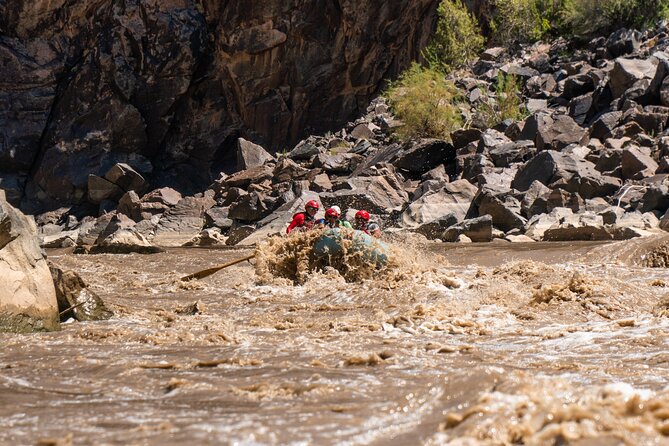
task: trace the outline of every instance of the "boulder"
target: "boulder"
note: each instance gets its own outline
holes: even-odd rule
[[[236,170],[240,171],[255,167],[262,166],[266,162],[274,159],[274,157],[270,154],[261,146],[253,143],[242,138],[238,138],[237,143],[237,150],[236,155],[237,163]]]
[[[567,77],[564,81],[563,91],[561,97],[567,100],[570,100],[576,97],[584,95],[595,90],[595,84],[593,78],[587,73],[580,73]]]
[[[272,174],[273,178],[273,181],[277,183],[294,180],[305,176],[310,171],[302,167],[294,161],[292,159],[284,157],[279,160],[274,169]]]
[[[0,199],[0,331],[23,332],[59,329],[58,307],[54,285],[44,254],[39,246],[35,222],[9,204],[2,193]]]
[[[571,209],[567,208],[556,207],[549,212],[535,215],[531,217],[525,229],[525,235],[537,241],[542,240],[544,235],[545,231],[559,224],[560,221],[564,218],[573,216],[574,214]]]
[[[606,42],[606,49],[609,55],[614,58],[633,53],[639,49],[641,44],[640,39],[642,34],[638,32],[640,31],[623,29],[618,30],[610,35]]]
[[[141,197],[141,201],[144,203],[159,203],[169,207],[177,205],[181,201],[182,197],[181,193],[171,188],[167,187],[164,187],[159,189],[154,190]]]
[[[405,227],[417,227],[427,223],[446,216],[451,213],[456,217],[458,221],[462,221],[465,217],[477,192],[477,188],[466,180],[458,180],[444,185],[441,189],[431,193],[427,193],[409,205],[402,215],[402,222]]]
[[[355,170],[364,160],[363,156],[354,153],[346,152],[347,153],[330,154],[322,153],[324,154],[319,154],[314,158],[313,167],[322,169],[324,171],[330,174],[349,174]]]
[[[451,138],[453,145],[456,150],[464,147],[468,144],[479,140],[482,133],[480,129],[474,128],[470,128],[466,129],[459,129],[451,133]]]
[[[106,226],[102,229],[94,243],[96,245],[101,243],[105,239],[110,236],[114,233],[120,230],[127,229],[132,229],[137,223],[124,214],[114,213]]]
[[[565,115],[558,115],[551,117],[544,115],[540,122],[539,120],[535,141],[536,146],[539,151],[544,150],[561,150],[571,144],[583,142],[584,137],[586,136],[587,130],[579,126],[572,117]]]
[[[226,230],[230,228],[233,222],[231,218],[229,218],[229,207],[212,207],[205,212],[205,222],[208,227],[213,227],[218,228],[222,230]]]
[[[533,113],[548,109],[548,101],[545,99],[535,99],[532,98],[528,99],[525,107],[529,113]],[[505,131],[506,136],[510,135]]]
[[[137,222],[142,219],[141,212],[140,208],[141,204],[139,196],[135,191],[128,191],[119,200],[117,208],[117,212],[128,216]]]
[[[493,234],[492,216],[487,215],[477,218],[465,220],[448,228],[443,234],[441,238],[443,241],[452,242],[457,241],[460,236],[465,236],[474,242],[492,242]]]
[[[166,251],[162,248],[151,244],[144,235],[139,232],[135,227],[120,227],[106,237],[102,239],[87,251],[91,254],[100,254],[104,253],[121,254],[135,253],[144,254],[152,254]]]
[[[491,148],[488,154],[490,158],[496,167],[508,167],[513,163],[525,162],[532,158],[537,153],[537,149],[532,141],[524,140],[519,141],[500,144]]]
[[[451,162],[455,157],[455,147],[446,141],[435,139],[424,139],[414,143],[407,143],[392,162],[394,166],[414,174],[422,174],[441,164]]]
[[[597,118],[590,127],[590,138],[596,138],[602,140],[602,141],[613,136],[613,131],[618,125],[624,114],[620,111],[612,111],[610,112],[604,113]]]
[[[508,241],[512,243],[520,243],[535,242],[535,240],[530,237],[526,235],[520,234],[522,235],[515,235],[511,234],[509,235],[505,235],[503,238]]]
[[[202,231],[195,237],[189,241],[184,244],[184,246],[198,246],[205,247],[226,245],[227,238],[221,232],[219,228],[207,228]]]
[[[485,187],[498,193],[510,191],[512,182],[517,172],[517,166],[506,168],[501,168],[485,169],[483,173],[479,174],[476,178],[479,187]]]
[[[154,245],[163,246],[180,246],[197,236],[204,227],[204,216],[205,212],[216,204],[212,198],[206,197],[199,198],[191,197],[185,197],[177,205],[171,208],[162,215],[155,231],[155,236],[152,241]]]
[[[97,241],[100,235],[106,228],[114,217],[114,212],[102,215],[93,221],[88,221],[80,226],[77,241],[77,246],[91,246]]]
[[[595,165],[595,169],[605,174],[610,172],[614,172],[617,168],[620,170],[622,161],[622,154],[623,150],[621,149],[604,148],[600,153]],[[621,175],[622,175],[622,171],[620,171]]]
[[[332,190],[333,186],[332,182],[330,180],[329,176],[325,173],[322,173],[315,175],[309,186],[309,188],[316,192],[328,192]]]
[[[650,184],[644,187],[639,187],[640,190],[645,190],[639,204],[639,207],[642,212],[646,212],[656,210],[663,212],[669,208],[669,186],[665,183],[661,183],[659,184]]]
[[[621,161],[623,178],[628,179],[638,180],[649,177],[654,175],[659,166],[651,156],[650,151],[634,146],[629,146],[622,151],[622,157]]]
[[[358,139],[364,139],[368,140],[370,139],[374,139],[375,135],[373,130],[379,128],[372,124],[367,124],[361,123],[354,128],[351,132],[351,137]]]
[[[125,163],[117,163],[109,169],[105,175],[105,179],[115,184],[124,191],[135,191],[139,194],[143,193],[149,185],[142,175],[129,165]]]
[[[435,180],[443,181],[445,183],[449,182],[449,178],[446,172],[444,165],[440,164],[422,175],[421,178],[422,181]]]
[[[649,85],[648,88],[642,97],[638,98],[638,102],[643,105],[656,104],[660,104],[665,106],[669,106],[669,103],[665,103],[662,92],[665,87],[665,83],[669,74],[669,59],[664,59],[660,58],[654,76]]]
[[[574,120],[576,124],[583,125],[588,117],[593,103],[593,93],[587,93],[587,94],[576,97],[572,99],[569,103],[569,116]]]
[[[274,235],[281,235],[285,234],[286,229],[296,213],[303,211],[306,203],[311,200],[315,200],[319,203],[321,210],[316,216],[316,219],[323,215],[322,210],[324,206],[321,202],[320,197],[315,192],[306,191],[294,200],[281,206],[271,214],[260,221],[254,226],[243,226],[247,229],[236,229],[233,237],[232,233],[226,244],[230,245],[238,244],[243,245],[252,245],[264,240],[268,237]],[[235,230],[234,226],[231,231]]]
[[[601,197],[597,197],[590,199],[586,199],[584,205],[584,210],[596,213],[600,213],[611,207],[610,206],[609,202],[605,199]]]
[[[558,222],[545,231],[543,238],[546,241],[565,241],[588,240],[612,240],[613,237],[604,224],[601,216],[590,213],[581,214],[564,217]]]
[[[123,194],[123,190],[115,184],[104,178],[92,174],[88,176],[88,200],[92,203],[99,204],[105,200],[118,200]]]
[[[251,191],[247,194],[240,197],[237,201],[230,205],[229,210],[228,217],[232,219],[244,222],[252,222],[260,220],[271,213],[275,206],[276,200],[260,192]]]
[[[554,208],[568,208],[577,213],[582,211],[584,208],[585,202],[578,193],[569,192],[563,189],[556,188],[545,193],[535,199],[527,211],[528,216],[551,212]]]
[[[72,318],[78,321],[103,320],[109,319],[113,316],[113,312],[108,309],[102,300],[94,291],[89,288],[83,280],[76,272],[69,270],[63,270],[53,265],[50,265],[50,270],[56,290],[56,294],[61,321],[65,321]]]
[[[444,188],[449,182],[444,179],[430,179],[425,181],[420,182],[413,191],[411,191],[410,197],[410,201],[413,202],[419,199],[425,195],[429,193],[435,192],[440,190]]]
[[[256,227],[252,225],[238,223],[234,223],[228,232],[228,236],[226,241],[226,245],[234,246],[240,243],[244,240],[252,236],[256,231]],[[254,244],[256,242],[247,243],[250,245]]]
[[[377,175],[378,176],[358,177],[350,178],[344,182],[343,186],[348,187],[347,189],[339,189],[334,192],[321,194],[321,198],[325,206],[339,205],[342,209],[349,208],[364,209],[373,213],[388,213],[402,209],[408,200],[408,195],[394,177]]]
[[[291,150],[286,156],[291,159],[296,161],[305,160],[309,160],[314,156],[325,151],[325,147],[320,147],[308,141],[302,141]]]
[[[523,215],[527,217],[531,216],[530,209],[536,199],[542,196],[548,195],[552,191],[539,181],[533,181],[530,185],[528,189],[524,192],[523,197],[521,203],[521,211]]]
[[[624,209],[617,207],[611,206],[597,213],[602,217],[603,223],[607,225],[612,225],[617,223],[622,217],[625,213]]]
[[[508,75],[512,75],[521,78],[525,81],[532,77],[540,75],[539,71],[529,67],[520,65],[515,63],[510,63],[502,66],[499,70]]]
[[[655,76],[656,68],[656,64],[649,60],[617,58],[615,62],[614,66],[610,73],[609,86],[614,98],[618,98],[623,95],[627,89],[631,88],[637,81],[644,79],[650,79]]]
[[[428,240],[440,239],[448,228],[456,224],[460,221],[455,214],[450,213],[430,221],[419,226],[413,229],[414,232],[424,235]]]
[[[481,60],[490,61],[497,61],[507,50],[503,47],[491,47],[493,48],[488,48],[484,51],[479,56]]]
[[[659,92],[661,103],[661,104],[665,106],[669,106],[669,76],[667,76],[663,81],[660,87]]]
[[[77,228],[76,230],[57,232],[59,233],[48,235],[44,235],[40,236],[40,246],[44,248],[64,248],[76,246],[76,241],[78,237],[79,230]]]
[[[253,183],[258,183],[271,178],[273,174],[271,168],[267,166],[257,166],[236,173],[226,178],[224,182],[229,187],[247,187]]]
[[[474,199],[472,204],[477,207],[478,215],[489,215],[492,219],[493,226],[500,229],[505,232],[515,229],[523,229],[528,221],[520,215],[521,211],[521,203],[511,195],[504,195],[496,196],[487,189],[483,187]]]
[[[557,187],[579,194],[582,198],[591,198],[597,196],[606,196],[615,192],[621,185],[621,181],[617,178],[602,175],[595,167],[593,163],[570,154],[552,151],[543,151],[533,158],[521,168],[517,172],[512,184],[514,188],[520,191],[526,191],[534,180],[552,188]]]

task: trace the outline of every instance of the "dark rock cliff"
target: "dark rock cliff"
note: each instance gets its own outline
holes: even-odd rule
[[[240,135],[275,151],[290,148],[303,136],[337,127],[361,111],[386,78],[394,76],[418,56],[434,23],[438,0],[355,1],[343,0],[88,0],[0,0],[0,185],[14,203],[22,199],[24,208],[51,207],[85,200],[88,174],[102,175],[116,162],[124,162],[151,179],[154,186],[171,185],[190,193],[205,187],[219,172],[235,165],[233,146]]]

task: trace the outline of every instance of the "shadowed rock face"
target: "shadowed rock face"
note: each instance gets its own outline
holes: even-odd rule
[[[335,0],[196,1],[192,0],[101,0],[84,2],[15,0],[0,3],[0,132],[0,186],[8,191],[8,198],[15,203],[25,193],[24,207],[36,199],[45,207],[80,201],[86,196],[88,174],[102,176],[114,163],[125,162],[158,185],[176,186],[186,192],[194,192],[210,182],[212,173],[235,168],[235,142],[240,135],[271,150],[288,148],[306,134],[334,128],[355,115],[378,89],[383,78],[399,73],[426,43],[438,0],[401,0],[390,2]]]

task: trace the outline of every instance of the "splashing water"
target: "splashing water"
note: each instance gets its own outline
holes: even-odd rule
[[[391,247],[385,252],[385,246],[381,247],[381,243],[374,240],[368,246],[362,247],[355,231],[344,230],[334,236],[339,249],[335,252],[319,255],[313,247],[325,236],[333,238],[333,234],[327,231],[314,230],[314,231],[296,233],[287,237],[270,237],[266,242],[259,245],[256,252],[256,273],[259,283],[268,283],[277,278],[287,279],[296,284],[304,284],[313,272],[330,272],[335,271],[348,282],[360,282],[366,280],[384,278],[399,269],[408,269],[414,261],[401,253],[397,248]],[[374,251],[384,249],[384,262],[380,261]]]

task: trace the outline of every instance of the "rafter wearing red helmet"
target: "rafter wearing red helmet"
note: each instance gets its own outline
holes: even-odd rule
[[[315,221],[315,216],[319,208],[319,203],[315,200],[309,200],[305,205],[305,211],[296,213],[293,218],[286,230],[287,235],[288,234],[295,229],[302,230],[308,230],[313,228]]]
[[[359,210],[354,217],[355,221],[353,227],[354,229],[362,231],[369,235],[372,235],[376,237],[380,237],[381,233],[380,226],[376,223],[370,221],[370,214],[365,210]]]
[[[338,206],[332,206],[326,210],[325,214],[325,218],[320,219],[316,221],[316,225],[322,228],[336,228],[340,227],[351,228],[350,222],[340,219],[341,211]]]

